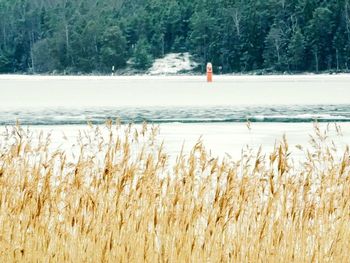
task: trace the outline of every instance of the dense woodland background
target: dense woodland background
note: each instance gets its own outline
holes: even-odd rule
[[[198,70],[204,70],[205,62],[210,61],[224,73],[258,71],[259,72],[348,71],[350,66],[350,0],[121,0],[0,0],[0,73],[40,73],[47,72],[60,74],[93,73],[109,73],[113,64],[118,69],[132,68],[138,70],[146,70],[155,58],[161,57],[170,52],[190,52],[201,65]]]

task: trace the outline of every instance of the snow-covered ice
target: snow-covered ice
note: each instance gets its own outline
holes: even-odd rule
[[[86,76],[80,77],[22,76],[0,75],[0,81],[1,107],[84,107],[155,106],[207,106],[228,105],[232,106],[241,105],[264,105],[325,104],[329,105],[350,104],[350,75],[312,75],[290,76],[214,76],[214,83],[206,83],[205,76],[152,76],[106,77]]]

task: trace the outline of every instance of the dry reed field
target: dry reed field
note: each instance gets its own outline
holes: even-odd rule
[[[131,126],[107,123],[105,127],[91,127],[92,134],[82,133],[77,140],[79,150],[69,157],[69,152],[58,147],[52,149],[50,136],[36,135],[18,126],[9,128],[0,138],[0,262],[348,262],[350,255],[350,164],[348,148],[339,159],[339,153],[327,136],[327,132],[315,126],[315,133],[310,139],[310,145],[296,147],[306,155],[302,163],[296,164],[290,154],[291,150],[286,139],[277,144],[274,151],[268,154],[246,150],[239,161],[227,157],[219,159],[210,155],[200,140],[189,153],[181,152],[175,162],[170,162],[162,144],[157,142],[158,127],[143,125],[142,129]],[[102,136],[102,130],[107,130],[108,136]]]

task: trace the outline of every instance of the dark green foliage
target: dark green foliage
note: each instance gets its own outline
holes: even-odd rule
[[[48,1],[36,0],[0,0],[0,73],[26,72],[37,73],[61,72],[72,73],[111,72],[111,68],[122,69],[128,66],[127,60],[134,69],[145,70],[151,66],[153,60],[170,52],[190,52],[200,63],[203,72],[208,61],[212,62],[215,69],[224,73],[235,72],[247,72],[252,70],[290,72],[310,71],[315,72],[327,70],[348,71],[350,64],[350,0],[127,0],[52,0]]]
[[[126,65],[126,40],[118,26],[112,26],[105,31],[102,36],[101,57],[102,64],[109,69],[113,67],[120,68]]]
[[[144,70],[150,67],[152,63],[153,59],[151,54],[150,51],[150,47],[146,39],[140,39],[136,45],[135,44],[135,49],[133,55],[133,64],[136,69],[139,69]]]
[[[300,29],[301,28],[296,28],[292,35],[291,39],[288,46],[288,51],[289,63],[291,67],[292,71],[293,70],[299,71],[304,69],[304,65],[305,65],[304,61],[305,49],[305,39]]]
[[[13,66],[11,62],[11,59],[12,55],[4,53],[1,53],[0,56],[0,73],[5,73],[12,72],[13,68]]]
[[[265,48],[264,53],[263,55],[266,67],[271,66],[275,67],[274,68],[274,69],[279,70],[285,67],[286,66],[282,64],[287,60],[284,59],[284,55],[286,54],[285,50],[285,46],[286,40],[282,30],[279,26],[273,25],[275,26],[272,26],[265,40]]]
[[[52,57],[50,53],[50,46],[47,39],[43,39],[45,40],[40,40],[34,43],[32,50],[32,56],[33,60],[32,65],[32,70],[36,72],[42,73],[43,72],[51,72],[55,70],[55,63],[52,59]]]

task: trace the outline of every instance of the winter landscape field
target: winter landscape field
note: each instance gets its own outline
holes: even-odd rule
[[[45,0],[0,0],[0,262],[127,262],[207,263],[248,262],[350,262],[350,0]]]
[[[350,93],[348,87],[349,75],[259,76],[216,76],[213,83],[206,83],[203,76],[63,77],[2,75],[0,79],[1,86],[0,127],[0,202],[1,206],[0,257],[2,261],[139,262],[167,261],[172,262],[255,262],[260,260],[298,262],[342,261],[348,252],[350,208],[349,183],[350,162],[348,144],[350,140]]]

